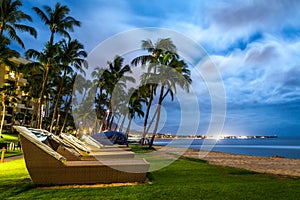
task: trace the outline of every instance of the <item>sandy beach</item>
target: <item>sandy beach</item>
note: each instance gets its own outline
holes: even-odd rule
[[[232,154],[219,152],[206,152],[195,149],[188,149],[183,155],[184,157],[200,159],[208,161],[209,164],[226,166],[238,168],[245,169],[262,173],[266,173],[286,175],[293,176],[300,176],[300,159],[292,159],[276,157],[252,156],[236,154]],[[172,148],[171,152],[176,154],[176,148]],[[156,146],[157,149],[162,147]],[[204,154],[206,156],[200,156]]]

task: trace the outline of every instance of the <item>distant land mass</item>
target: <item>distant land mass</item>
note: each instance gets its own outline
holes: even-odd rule
[[[278,136],[276,135],[264,135],[250,136],[246,136],[222,135],[211,136],[201,135],[176,135],[169,133],[157,133],[155,137],[156,138],[188,138],[207,139],[254,139],[273,138],[278,138]],[[129,137],[134,137],[138,138],[141,137],[142,133],[138,132],[134,132],[134,133],[129,134]],[[150,135],[151,138],[151,133],[147,135]]]

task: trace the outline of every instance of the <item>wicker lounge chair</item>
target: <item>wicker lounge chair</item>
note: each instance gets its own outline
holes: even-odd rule
[[[83,142],[85,145],[90,151],[91,152],[95,152],[102,151],[100,152],[109,151],[131,151],[131,148],[127,147],[124,145],[106,145],[102,144],[89,135],[81,135],[80,139],[79,141]],[[72,137],[78,140],[78,139],[73,136],[69,134],[69,135],[64,133],[60,135],[65,139]],[[65,137],[66,134],[69,137]]]
[[[39,129],[28,129],[38,137],[40,141],[41,141],[63,156],[68,160],[89,160],[110,159],[114,159],[133,158],[135,153],[126,151],[116,147],[112,148],[94,148],[92,149],[87,145],[73,136],[69,134],[62,133],[59,137],[45,130]]]
[[[144,182],[146,178],[146,174],[149,168],[149,163],[142,159],[120,159],[88,161],[76,160],[70,161],[46,144],[40,141],[34,134],[24,127],[16,126],[15,128],[20,134],[20,139],[27,168],[33,182],[38,185],[56,185],[79,184],[113,183],[120,182]]]
[[[112,148],[97,148],[99,149],[92,148],[81,141],[75,137],[69,134],[63,133],[59,136],[63,139],[63,141],[70,145],[78,151],[82,157],[81,159],[84,160],[89,160],[98,159],[96,160],[103,159],[113,159],[128,158],[132,158],[134,157],[134,153],[130,151],[126,151],[116,147]]]

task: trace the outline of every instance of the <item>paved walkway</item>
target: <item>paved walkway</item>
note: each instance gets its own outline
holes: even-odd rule
[[[17,155],[19,156],[14,156],[6,158],[4,158],[4,162],[7,162],[15,160],[20,159],[24,157],[24,155]]]

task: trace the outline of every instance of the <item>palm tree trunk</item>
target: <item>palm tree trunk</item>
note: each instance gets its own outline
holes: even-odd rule
[[[15,107],[12,107],[12,112],[11,116],[12,118],[11,123],[11,127],[10,128],[12,132],[14,129],[13,127],[15,123],[15,116],[16,118],[15,113]]]
[[[152,117],[148,126],[146,130],[146,134],[145,132],[146,136],[148,134],[151,127],[153,123],[155,118],[156,118],[158,112],[158,108],[156,108],[155,112]]]
[[[59,109],[58,114],[58,116],[56,121],[55,130],[55,134],[56,134],[59,132],[57,131],[59,127],[60,111]]]
[[[153,145],[154,139],[156,135],[158,127],[159,121],[160,121],[160,117],[161,105],[163,100],[164,94],[163,96],[164,90],[164,85],[163,83],[161,87],[160,94],[158,103],[157,112],[157,117],[155,125],[153,132],[153,134],[151,139],[149,143],[149,147],[150,149]]]
[[[119,130],[121,133],[123,131],[124,123],[127,116],[127,114],[125,114],[121,123]]]
[[[126,139],[128,139],[128,137],[130,129],[131,123],[133,118],[131,117],[130,117],[128,125],[126,131]]]
[[[72,99],[72,95],[71,95],[69,100],[66,106],[65,111],[65,116],[64,121],[62,127],[60,131],[60,134],[63,132],[67,121],[68,115],[69,110],[71,105]]]
[[[28,111],[27,104],[26,106],[24,116],[21,124],[23,127],[25,123],[26,125],[25,121],[26,123],[26,118]]]
[[[145,119],[144,117],[144,122],[143,126],[144,126],[142,137],[142,145],[143,143],[143,142],[147,134],[146,129],[148,121],[150,110],[152,104],[153,98],[153,86],[149,86],[151,87],[150,90],[150,94],[149,101],[147,105]]]
[[[54,33],[56,32],[52,31],[51,32],[49,43],[51,46],[52,47],[54,39]]]
[[[3,34],[3,28],[1,26],[0,31],[0,36],[4,35]]]
[[[31,120],[30,121],[30,125],[31,127],[35,127],[34,123],[33,125],[34,117],[36,115],[37,111],[37,105],[38,103],[36,99],[35,98],[32,112]]]
[[[112,130],[112,126],[114,121],[114,115],[112,113],[112,115],[109,126],[109,130]]]
[[[102,132],[104,122],[102,121],[100,121],[99,133],[100,132]]]
[[[61,96],[63,86],[65,78],[66,78],[66,69],[64,69],[64,74],[62,79],[61,82],[58,94],[57,93],[57,97],[56,99],[54,108],[53,113],[53,114],[50,127],[50,131],[51,133],[54,123],[54,121],[56,117],[56,111],[58,107],[58,103]]]
[[[38,124],[37,124],[40,129],[42,128],[42,116],[41,114],[42,110],[42,106],[44,99],[44,93],[46,85],[48,81],[48,75],[50,68],[50,60],[48,60],[48,63],[47,63],[44,75],[41,91],[40,96],[40,101],[38,107],[38,111],[37,118]]]
[[[116,127],[115,125],[114,131],[117,131],[119,122],[120,122],[121,118],[122,117],[119,117],[117,122],[116,123]]]
[[[0,128],[0,138],[2,138],[2,132],[5,118],[5,114],[6,110],[5,102],[3,99],[2,104],[3,109],[2,112],[2,116]]]

